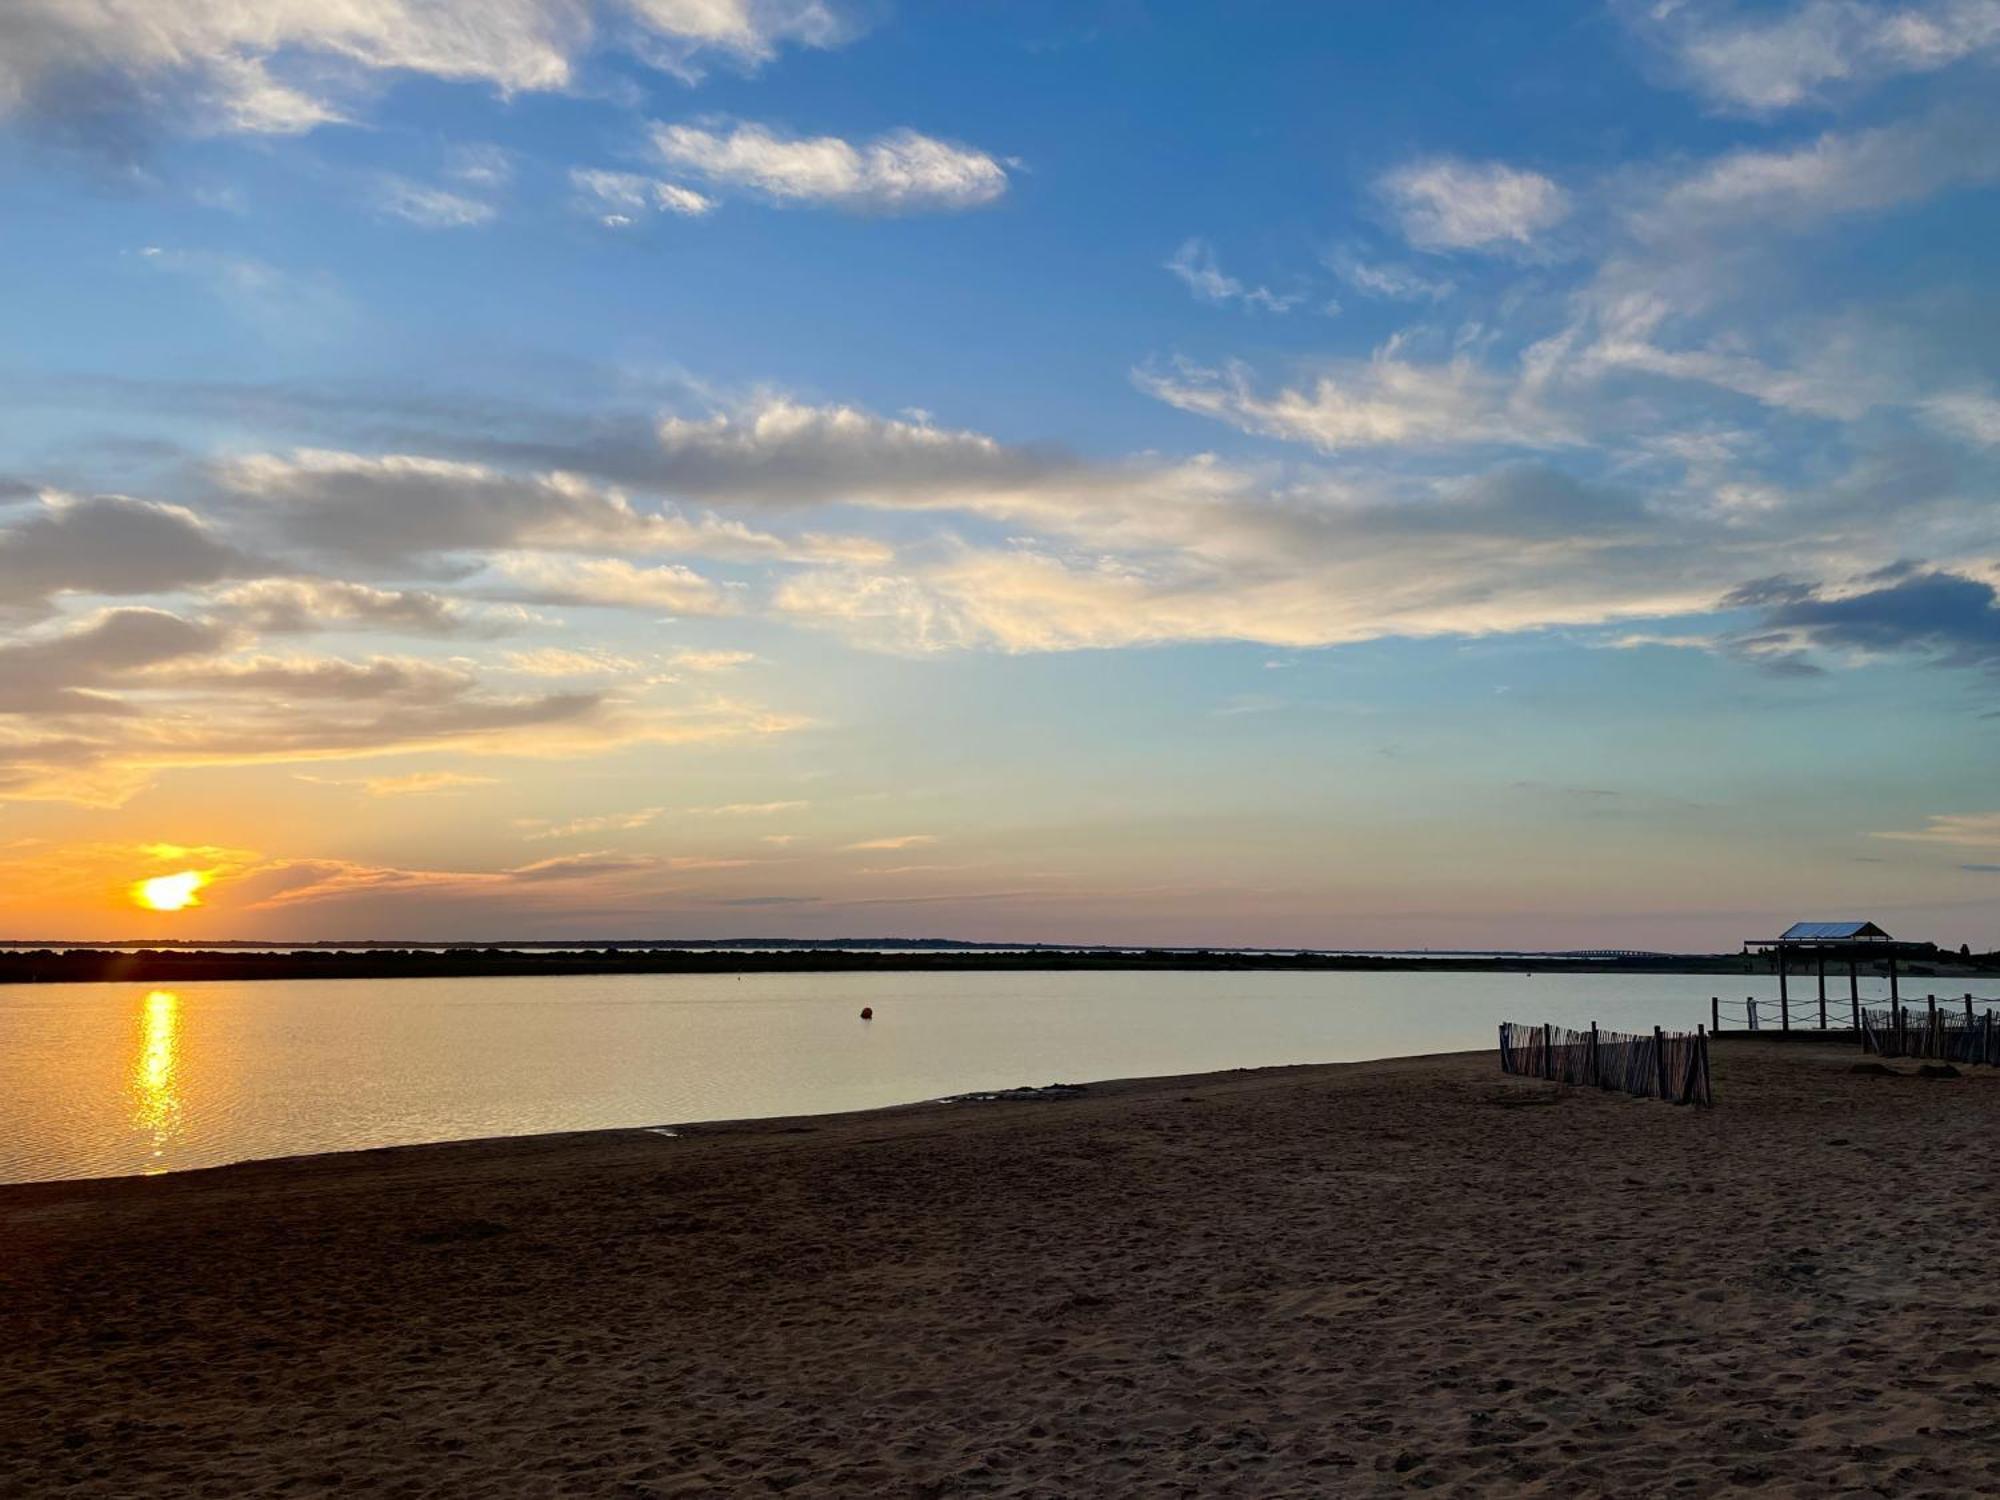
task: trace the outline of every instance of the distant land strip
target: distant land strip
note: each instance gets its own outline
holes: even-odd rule
[[[609,947],[550,950],[498,947],[254,950],[202,949],[22,949],[0,952],[0,984],[106,982],[165,985],[193,981],[556,976],[602,974],[1136,970],[1577,973],[1769,973],[1767,962],[1739,954],[1576,957],[1533,955],[1420,957],[1306,952],[1182,949],[903,950],[880,952],[833,948],[752,949]],[[1975,967],[1953,957],[1935,965],[1907,962],[1900,968],[1907,977],[1965,973]]]

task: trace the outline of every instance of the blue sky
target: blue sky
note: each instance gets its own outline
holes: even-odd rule
[[[0,141],[9,337],[0,353],[0,834],[19,936],[928,934],[1139,942],[1725,946],[1794,915],[1874,916],[1900,935],[2000,942],[1999,306],[1989,252],[2000,226],[2000,0],[1535,5],[849,4],[831,0],[35,0],[0,17]],[[132,907],[132,880],[197,869],[203,904],[169,916]]]

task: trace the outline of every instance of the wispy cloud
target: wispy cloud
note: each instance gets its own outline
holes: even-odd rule
[[[642,61],[693,83],[717,57],[743,70],[761,66],[785,44],[821,48],[838,45],[856,30],[831,0],[424,0],[421,4],[331,4],[316,0],[269,0],[256,4],[219,4],[212,0],[145,0],[141,3],[36,3],[0,8],[0,115],[145,112],[159,131],[293,135],[356,117],[371,99],[370,75],[419,74],[447,81],[484,83],[503,95],[570,88],[584,53],[605,41],[621,41]]]
[[[754,122],[721,125],[658,124],[652,128],[653,147],[666,165],[721,187],[747,191],[777,203],[809,204],[885,213],[962,210],[990,204],[1008,190],[1007,167],[987,153],[903,129],[857,144],[833,136],[793,137]]]
[[[1303,301],[1304,293],[1280,295],[1261,285],[1248,285],[1223,271],[1213,247],[1205,240],[1190,237],[1165,263],[1165,268],[1184,284],[1198,300],[1220,305],[1236,303],[1248,308],[1284,314]]]
[[[503,784],[499,778],[452,771],[425,771],[388,776],[341,778],[295,773],[295,779],[312,784],[359,788],[369,797],[382,798],[460,793],[470,788]]]
[[[569,173],[579,209],[598,218],[607,228],[627,228],[646,216],[656,212],[687,218],[701,218],[711,214],[717,205],[714,199],[685,186],[639,174],[598,169],[574,168]]]
[[[426,229],[457,229],[477,227],[491,223],[497,215],[497,208],[491,201],[456,191],[424,184],[399,176],[383,178],[378,186],[375,202],[381,212]]]
[[[1923,830],[1878,832],[1872,837],[1893,840],[1951,846],[2000,849],[2000,812],[1930,815]]]
[[[663,807],[650,807],[634,811],[578,817],[557,822],[534,819],[516,821],[528,840],[541,840],[616,832],[634,831],[650,826],[666,812]]]
[[[1412,162],[1386,173],[1377,183],[1410,243],[1421,250],[1444,251],[1526,247],[1569,215],[1569,195],[1551,179],[1537,172],[1497,162],[1474,162],[1448,157],[1433,157]]]
[[[883,837],[860,841],[844,846],[847,851],[888,851],[935,844],[939,841],[936,835],[922,834]]]
[[[1641,6],[1633,0],[1621,7],[1640,34],[1664,49],[1685,81],[1725,110],[1761,115],[1821,102],[1902,76],[1932,72],[2000,52],[2000,4],[1994,0],[1919,0],[1906,4],[1877,4],[1862,0],[1809,0],[1791,7],[1749,11],[1708,0]]]

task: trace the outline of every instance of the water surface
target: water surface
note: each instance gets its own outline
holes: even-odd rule
[[[1307,1062],[1333,1062],[1491,1046],[1501,1019],[1635,1029],[1706,1023],[1710,993],[1776,1001],[1774,978],[1706,975],[1051,971],[997,973],[649,975],[188,983],[169,989],[119,984],[0,986],[0,1181],[157,1172],[262,1157],[483,1136],[863,1109],[982,1089]]]

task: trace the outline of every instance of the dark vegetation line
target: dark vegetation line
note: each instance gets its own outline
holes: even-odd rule
[[[1124,970],[1565,973],[1768,973],[1765,961],[1738,955],[1657,955],[1588,959],[1553,959],[1530,956],[1432,958],[1182,949],[874,952],[821,948],[768,951],[674,948],[612,948],[563,951],[471,947],[439,949],[302,949],[284,952],[184,949],[37,949],[0,952],[0,983],[126,982],[160,984],[206,980],[358,979],[609,974]],[[1904,963],[1906,977],[1935,974],[1938,968]],[[1960,963],[1946,961],[1948,972],[1963,972]]]

